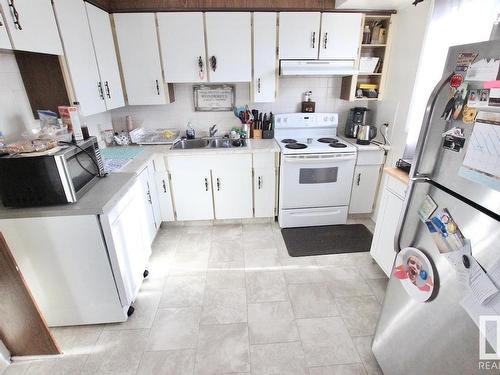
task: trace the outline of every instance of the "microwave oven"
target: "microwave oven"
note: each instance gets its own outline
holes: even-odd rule
[[[54,153],[49,151],[35,156],[28,154],[17,154],[0,157],[0,199],[5,207],[29,207],[71,203],[75,202],[93,186],[104,173],[102,159],[95,136],[86,140],[62,145]]]

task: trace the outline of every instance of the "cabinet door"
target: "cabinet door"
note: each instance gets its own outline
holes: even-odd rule
[[[88,3],[85,3],[90,27],[95,54],[103,87],[106,106],[107,110],[125,106],[122,86],[119,71],[112,31],[110,17],[108,13]]]
[[[153,241],[155,237],[157,229],[157,226],[154,213],[153,202],[153,194],[149,178],[148,169],[149,168],[145,168],[138,176],[140,183],[142,200],[142,204],[141,221],[138,220],[138,223],[142,223],[144,232],[146,233],[147,245],[150,245]]]
[[[58,20],[59,30],[64,46],[64,55],[74,91],[75,98],[80,104],[83,115],[87,116],[106,111],[106,107],[104,99],[104,93],[95,57],[90,30],[86,13],[84,2],[77,0],[54,0],[54,8]]]
[[[400,215],[403,208],[403,200],[388,189],[384,188],[379,212],[377,216],[375,231],[370,252],[371,255],[389,278],[396,254],[394,247],[394,236],[395,236]]]
[[[360,213],[371,213],[373,209],[373,206],[378,184],[380,172],[380,165],[364,165],[360,166],[358,165],[355,170],[350,203],[349,209],[349,213],[355,214]]]
[[[255,217],[274,217],[275,215],[276,180],[276,170],[273,168],[254,168],[254,213]]]
[[[164,221],[175,221],[172,203],[172,199],[169,182],[168,173],[165,171],[156,171],[155,174],[156,187],[158,196],[158,200],[160,208],[161,220]]]
[[[12,49],[12,48],[6,27],[5,22],[1,13],[0,11],[0,49]]]
[[[19,0],[11,1],[9,7],[9,0],[0,0],[1,5],[6,19],[6,23],[11,37],[12,45],[13,49],[18,50],[58,55],[63,55],[62,47],[52,6],[51,0]]]
[[[320,41],[320,13],[316,12],[281,12],[279,16],[279,59],[316,59],[318,56],[318,48]]]
[[[148,164],[147,170],[148,172],[148,176],[147,185],[149,190],[150,198],[153,214],[154,219],[156,232],[160,227],[162,221],[161,216],[161,212],[159,199],[159,195],[157,187],[155,173],[154,162],[152,159]]]
[[[203,13],[199,12],[173,12],[171,13],[157,13],[159,37],[161,53],[163,58],[163,68],[165,76],[165,82],[174,83],[207,82],[207,64],[205,50],[205,39]]]
[[[253,102],[274,102],[276,97],[276,83],[277,61],[276,51],[277,37],[276,13],[263,13],[255,12],[253,16],[253,65],[254,69],[253,78]]]
[[[167,104],[166,92],[163,82],[161,63],[157,36],[155,14],[151,13],[130,13],[128,14],[114,14],[116,33],[126,92],[129,105],[144,105]]]
[[[223,159],[219,158],[213,160],[212,165],[212,183],[214,192],[215,219],[226,219],[249,218],[253,216],[252,182],[252,154],[241,154],[239,155],[229,155]]]
[[[210,220],[214,218],[213,205],[212,198],[210,172],[209,170],[180,170],[171,172],[172,184],[172,190],[177,220]]]
[[[362,21],[363,15],[360,13],[323,13],[321,24],[321,39],[319,43],[319,59],[348,59],[356,60],[358,56],[358,50],[360,45],[362,29]]]
[[[251,82],[251,14],[248,12],[211,12],[205,14],[206,20],[208,70],[210,82]]]

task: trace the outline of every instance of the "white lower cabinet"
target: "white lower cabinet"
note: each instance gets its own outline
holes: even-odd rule
[[[167,162],[171,180],[172,198],[177,220],[200,220],[252,218],[255,210],[255,217],[273,217],[275,210],[276,183],[275,160],[275,153],[270,153],[258,164],[252,165],[252,154],[233,154],[223,157],[219,155],[207,156],[167,156]],[[252,168],[254,168],[254,174],[252,178]]]
[[[349,208],[349,214],[364,214],[372,212],[379,182],[381,168],[385,160],[385,154],[383,150],[379,149],[368,149],[358,148],[358,152],[351,193],[351,198]]]
[[[172,203],[171,192],[168,173],[165,171],[156,171],[155,174],[156,188],[158,197],[158,201],[160,208],[161,221],[173,221],[175,220],[173,207]]]
[[[138,223],[144,226],[144,230],[147,235],[146,239],[147,245],[151,245],[155,237],[161,223],[160,214],[160,208],[158,202],[158,196],[156,192],[156,183],[154,180],[154,172],[149,172],[152,168],[150,164],[148,167],[144,168],[142,172],[137,176],[140,183],[142,200],[142,210],[138,219]]]
[[[3,20],[1,12],[0,13],[0,49],[12,49],[12,47],[10,41],[5,24],[5,21]]]
[[[254,203],[254,214],[255,218],[272,217],[276,216],[276,183],[277,178],[276,155],[272,153],[253,154],[253,181]]]
[[[214,219],[226,219],[249,218],[253,217],[252,192],[252,154],[243,154],[241,155],[232,155],[229,157],[215,159],[211,164],[212,181],[215,213]]]
[[[394,239],[396,232],[405,197],[401,194],[405,191],[406,187],[404,183],[390,176],[387,176],[376,221],[376,225],[370,253],[374,259],[386,274],[388,277],[390,275],[396,254],[394,247]]]

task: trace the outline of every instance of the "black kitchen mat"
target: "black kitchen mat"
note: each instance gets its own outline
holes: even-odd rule
[[[366,252],[370,250],[372,239],[372,234],[363,224],[352,224],[350,225],[338,225],[310,227],[288,228],[280,229],[285,242],[289,255],[293,257],[347,253],[360,252]]]

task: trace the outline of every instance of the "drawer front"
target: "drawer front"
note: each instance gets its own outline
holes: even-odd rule
[[[253,167],[256,168],[275,168],[276,164],[276,153],[272,152],[268,152],[270,153],[257,153],[253,154]]]
[[[328,225],[345,224],[347,220],[348,210],[348,206],[341,206],[337,207],[314,208],[306,209],[301,209],[281,210],[279,219],[281,228],[292,227],[314,226],[323,225]]]
[[[365,151],[359,150],[358,151],[357,165],[380,165],[384,163],[384,157],[385,159],[384,151],[382,150],[369,150]]]

